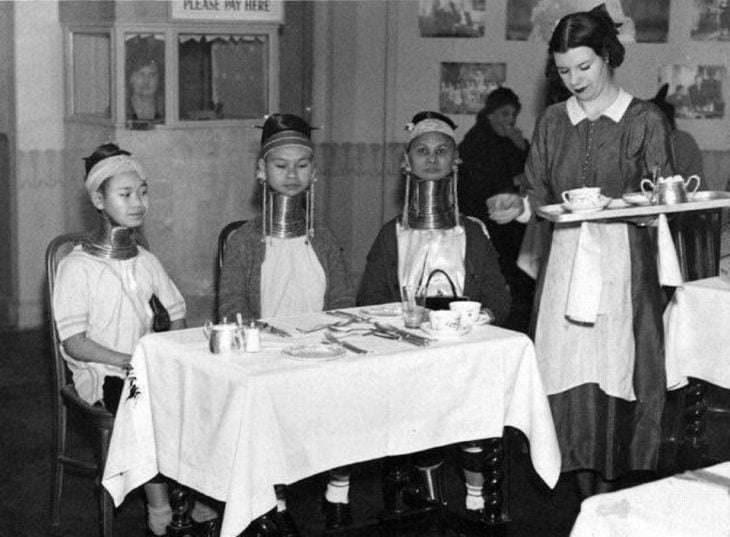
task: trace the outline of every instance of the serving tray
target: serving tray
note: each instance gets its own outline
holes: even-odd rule
[[[730,192],[720,191],[701,191],[690,195],[690,200],[684,203],[668,205],[652,205],[645,202],[637,203],[630,203],[625,199],[641,199],[634,195],[626,195],[624,199],[613,198],[606,208],[590,212],[571,212],[565,209],[562,204],[547,205],[537,208],[537,214],[544,218],[557,223],[563,223],[608,220],[656,215],[664,213],[675,213],[730,208]]]

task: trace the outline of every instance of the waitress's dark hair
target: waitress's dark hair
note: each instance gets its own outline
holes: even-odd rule
[[[131,153],[120,148],[115,143],[106,143],[97,147],[91,155],[82,159],[85,161],[85,177],[97,163],[107,158],[120,155],[124,155],[131,156]]]
[[[611,18],[604,3],[587,12],[577,12],[564,16],[557,24],[548,45],[548,61],[546,69],[546,74],[551,80],[560,79],[555,64],[554,53],[564,53],[571,49],[584,46],[591,48],[594,52],[605,60],[610,68],[614,69],[622,64],[625,56],[625,48],[618,38],[617,26]]]

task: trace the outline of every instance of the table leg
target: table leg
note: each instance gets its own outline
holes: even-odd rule
[[[686,389],[684,413],[685,424],[683,437],[678,450],[678,461],[681,468],[686,469],[698,468],[703,466],[703,462],[708,453],[708,443],[704,433],[704,422],[703,417],[707,409],[704,399],[704,383],[696,379],[690,379],[689,385]]]
[[[504,461],[504,447],[502,438],[490,438],[485,441],[485,465],[483,494],[485,503],[484,516],[485,522],[492,525],[502,523],[502,505],[504,497],[502,490],[504,479],[503,463]]]
[[[169,500],[172,511],[172,520],[168,528],[168,536],[173,537],[194,537],[192,526],[192,521],[190,515],[192,508],[190,494],[190,490],[186,487],[180,484],[175,481],[171,481],[170,486]]]

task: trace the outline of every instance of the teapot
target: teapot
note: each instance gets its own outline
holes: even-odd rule
[[[647,179],[642,179],[640,185],[642,193],[654,204],[665,205],[684,203],[688,201],[688,194],[694,194],[700,186],[700,177],[697,175],[692,175],[685,181],[680,174],[667,177],[659,177],[654,181]],[[689,191],[689,186],[693,179],[696,182],[693,190]]]
[[[243,350],[244,344],[242,336],[239,328],[236,324],[230,323],[214,324],[207,320],[204,326],[204,332],[209,342],[209,348],[212,353],[217,354],[232,352],[238,350]]]

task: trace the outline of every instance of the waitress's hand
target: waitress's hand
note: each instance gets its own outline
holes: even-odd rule
[[[493,196],[487,199],[486,203],[489,213],[490,218],[498,224],[505,224],[514,220],[520,216],[524,210],[523,200],[519,195],[512,193],[501,193]]]

